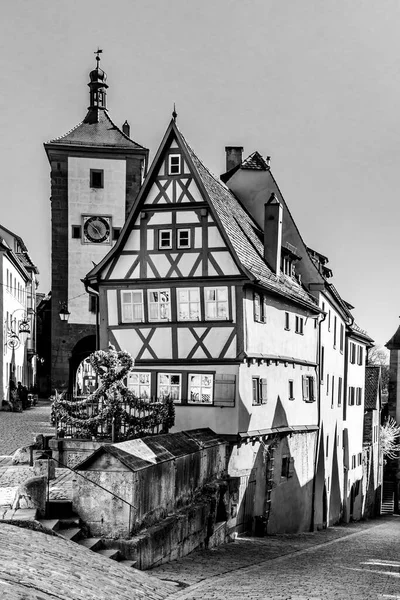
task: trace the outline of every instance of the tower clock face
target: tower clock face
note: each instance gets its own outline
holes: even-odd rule
[[[83,227],[84,237],[84,243],[108,243],[110,240],[110,233],[111,229],[110,218],[101,216],[92,216],[90,217],[84,217],[84,223]]]

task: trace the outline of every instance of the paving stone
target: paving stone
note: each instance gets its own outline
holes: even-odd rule
[[[19,448],[32,444],[34,440],[34,435],[40,433],[49,434],[53,435],[55,430],[50,423],[50,418],[51,404],[49,400],[43,399],[39,399],[37,406],[28,409],[20,413],[16,413],[0,411],[0,455],[10,455]]]
[[[312,534],[304,534],[297,536],[273,536],[256,540],[239,538],[237,542],[209,551],[200,551],[182,559],[156,568],[148,572],[166,580],[173,580],[187,587],[170,596],[171,600],[240,600],[244,599],[259,600],[374,600],[387,598],[400,599],[400,558],[398,554],[398,541],[400,533],[400,518],[394,516],[330,529]]]
[[[0,523],[0,598],[7,600],[69,600],[156,600],[162,600],[176,589],[174,585],[161,581],[155,577],[132,568],[121,565],[117,562],[91,552],[75,543],[57,537],[7,524]]]

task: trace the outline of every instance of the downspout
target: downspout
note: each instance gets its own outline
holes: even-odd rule
[[[100,333],[99,310],[99,292],[91,286],[87,280],[85,279],[84,279],[80,281],[82,281],[84,285],[85,289],[86,292],[96,296],[96,350],[100,350]]]
[[[317,417],[318,425],[318,432],[314,466],[313,488],[312,497],[312,518],[311,529],[313,532],[315,525],[315,506],[316,484],[316,477],[318,465],[319,450],[321,442],[321,383],[320,370],[321,348],[321,326],[327,316],[327,312],[322,312],[321,317],[318,322],[317,338],[316,374],[318,382],[318,396],[317,409],[318,413]]]

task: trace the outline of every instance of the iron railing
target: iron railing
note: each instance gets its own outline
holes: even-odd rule
[[[84,398],[63,394],[61,400],[68,400],[68,407],[60,406],[55,403],[52,415],[58,438],[68,438],[116,442],[141,437],[145,435],[153,435],[167,432],[174,422],[174,406],[172,401],[168,398],[150,400],[139,407],[134,402],[120,399],[116,410],[107,413],[104,409],[107,404],[106,398],[101,398],[97,401],[80,403]]]

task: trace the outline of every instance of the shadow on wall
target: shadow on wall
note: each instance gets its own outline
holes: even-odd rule
[[[243,445],[231,447],[230,465],[237,468],[230,469],[230,475],[236,476],[239,481],[238,490],[238,503],[235,528],[238,533],[249,532],[259,535],[282,533],[293,533],[310,530],[312,523],[313,488],[314,461],[317,432],[292,433],[284,432],[270,435],[264,440],[255,437]],[[289,425],[286,412],[278,395],[271,427],[285,428]]]
[[[338,437],[337,426],[335,429],[335,434],[333,443],[332,472],[330,478],[330,483],[328,492],[330,496],[329,501],[329,525],[337,523],[342,519],[343,513],[342,499],[340,485],[340,479],[338,455],[338,450],[337,441]]]

